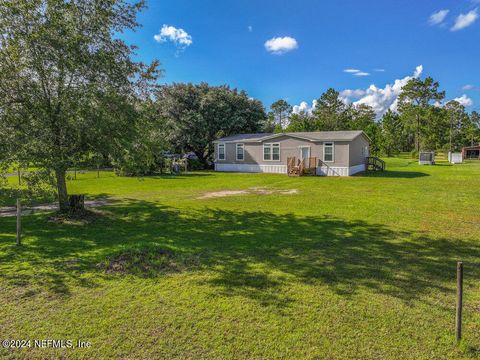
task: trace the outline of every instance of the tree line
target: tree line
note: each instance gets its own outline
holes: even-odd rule
[[[347,104],[341,97],[339,92],[331,88],[321,95],[312,111],[301,111],[293,114],[293,107],[284,100],[279,100],[272,104],[268,117],[266,130],[272,132],[284,132],[354,130],[362,130],[371,138],[371,150],[373,154],[390,156],[400,152],[417,152],[423,150],[459,151],[463,146],[475,144],[480,141],[480,115],[477,111],[466,112],[465,107],[455,100],[442,103],[445,97],[445,92],[439,90],[439,84],[430,77],[423,79],[413,78],[407,82],[397,100],[396,109],[386,111],[379,119],[372,107],[362,103],[358,104]]]
[[[23,168],[31,166],[38,169],[34,177],[55,186],[61,211],[69,211],[66,175],[68,170],[80,163],[109,164],[126,175],[144,175],[154,173],[162,162],[166,152],[195,153],[200,167],[209,167],[214,150],[212,140],[237,133],[292,131],[364,130],[371,139],[373,152],[390,155],[398,151],[447,148],[454,149],[479,140],[479,116],[475,111],[468,115],[457,101],[435,107],[445,96],[433,79],[413,79],[405,86],[398,102],[398,112],[388,111],[379,121],[371,107],[364,105],[346,105],[336,90],[330,89],[321,95],[312,113],[293,114],[291,105],[282,100],[275,102],[268,114],[261,102],[248,96],[246,92],[225,86],[211,86],[205,83],[158,85],[163,72],[157,59],[148,64],[135,60],[136,48],[123,42],[116,34],[138,29],[137,15],[145,6],[143,1],[118,0],[101,2],[94,0],[71,1],[59,0],[5,0],[0,7],[0,173],[4,173],[13,166]]]

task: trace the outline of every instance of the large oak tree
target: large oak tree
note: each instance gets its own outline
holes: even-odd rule
[[[136,15],[144,6],[143,2],[136,3],[124,0],[3,0],[0,5],[0,121],[2,160],[28,164],[55,173],[60,210],[68,211],[68,196],[65,178],[66,170],[79,158],[89,153],[111,154],[124,148],[135,120],[135,103],[138,98],[147,94],[159,74],[157,60],[148,66],[131,60],[135,49],[118,38],[119,33],[137,28]]]
[[[210,86],[205,83],[197,84],[178,84],[162,86],[156,94],[158,116],[164,121],[167,139],[177,151],[193,151],[202,163],[207,166],[213,154],[214,148],[212,142],[220,137],[241,133],[258,132],[266,119],[264,108],[261,102],[251,98],[243,91],[238,91],[227,86]]]

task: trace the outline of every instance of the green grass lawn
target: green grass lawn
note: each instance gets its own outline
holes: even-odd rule
[[[387,159],[388,172],[347,178],[302,177],[293,179],[283,175],[199,172],[185,175],[144,178],[120,178],[104,172],[98,180],[95,173],[81,174],[76,181],[69,181],[69,192],[112,199],[112,204],[97,209],[98,215],[87,224],[78,222],[60,223],[48,221],[48,213],[24,216],[24,247],[15,247],[15,218],[0,218],[0,339],[61,339],[84,340],[93,343],[89,349],[0,349],[0,358],[144,358],[367,358],[479,358],[480,348],[480,162],[457,165],[420,166],[408,159]],[[460,258],[465,264],[464,340],[458,347],[454,343],[456,261]],[[297,193],[247,194],[218,198],[196,199],[209,192],[247,190],[264,186],[271,190],[297,190]],[[3,188],[0,204],[11,204],[12,193]]]

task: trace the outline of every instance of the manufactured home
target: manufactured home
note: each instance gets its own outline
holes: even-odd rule
[[[367,170],[369,155],[369,137],[362,131],[327,131],[325,132],[303,132],[270,134],[272,133],[241,134],[225,137],[214,141],[215,149],[215,170],[226,172],[250,172],[283,173],[291,175],[349,176]]]

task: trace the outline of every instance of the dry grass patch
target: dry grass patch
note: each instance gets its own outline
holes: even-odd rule
[[[205,193],[201,196],[196,198],[198,200],[203,200],[215,198],[220,198],[232,196],[249,195],[249,194],[264,195],[280,194],[287,195],[297,194],[299,189],[273,189],[266,187],[252,187],[245,190],[226,190],[213,192],[209,192]]]

